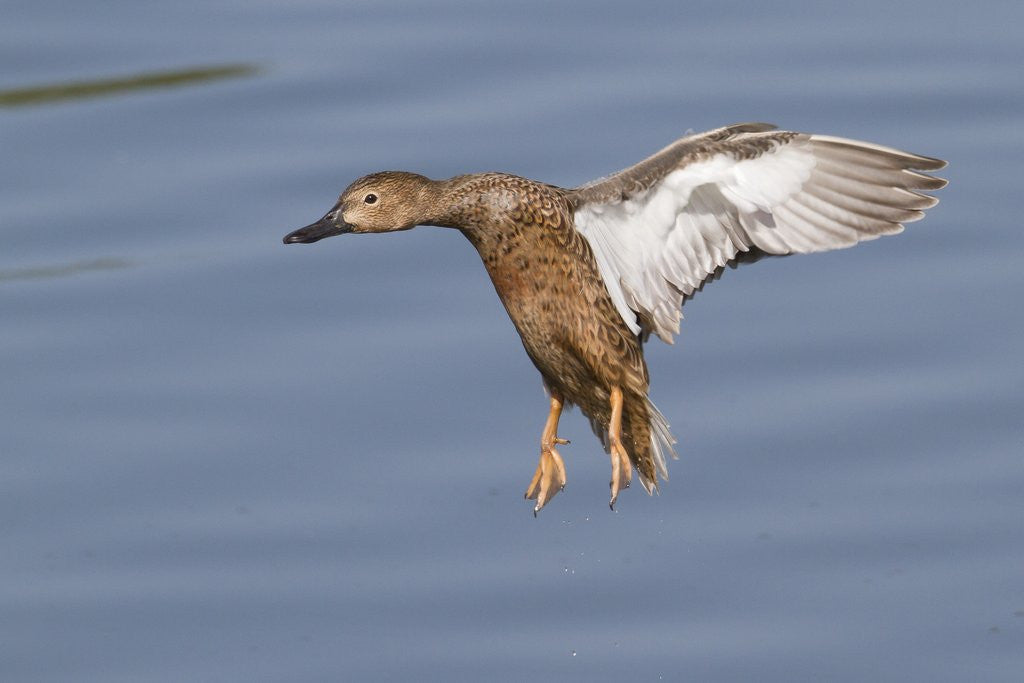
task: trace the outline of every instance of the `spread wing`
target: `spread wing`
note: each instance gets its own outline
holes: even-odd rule
[[[939,200],[920,192],[944,187],[947,181],[918,172],[941,169],[945,162],[865,142],[778,130],[767,124],[740,124],[681,139],[635,166],[571,191],[576,228],[589,244],[613,302],[629,328],[645,338],[652,332],[670,344],[678,332],[682,304],[707,282],[718,277],[725,266],[766,256],[832,250],[901,231],[904,223],[919,220]]]

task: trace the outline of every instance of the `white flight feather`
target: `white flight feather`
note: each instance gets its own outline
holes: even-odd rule
[[[575,226],[588,242],[615,308],[631,331],[640,335],[642,319],[668,344],[679,328],[681,301],[739,253],[755,247],[771,254],[820,251],[844,247],[902,230],[902,223],[921,218],[920,210],[934,204],[934,199],[914,192],[933,178],[908,170],[919,157],[877,145],[831,137],[803,135],[779,143],[756,158],[736,159],[728,150],[669,172],[656,184],[622,199],[582,204],[575,212]]]

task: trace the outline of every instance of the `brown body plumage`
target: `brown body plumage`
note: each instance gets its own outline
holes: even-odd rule
[[[288,235],[284,242],[312,242],[333,234],[405,230],[419,224],[458,228],[477,249],[497,292],[551,396],[551,412],[542,437],[540,463],[527,491],[539,510],[565,485],[565,468],[555,446],[566,442],[556,435],[562,405],[579,405],[612,457],[612,505],[635,469],[648,492],[655,488],[673,441],[664,421],[647,399],[649,380],[642,344],[653,331],[669,342],[680,304],[728,265],[762,256],[834,248],[902,229],[900,223],[918,219],[935,200],[914,190],[940,188],[945,182],[911,170],[941,168],[943,162],[872,145],[790,132],[773,132],[764,124],[744,124],[682,139],[632,168],[573,191],[502,173],[466,175],[439,182],[408,172],[379,172],[354,181],[322,220]],[[747,200],[717,168],[774,156],[790,144],[800,155],[783,158],[777,175],[793,186],[786,173],[805,157],[811,159],[798,175],[796,188],[772,205],[767,199]],[[644,222],[665,221],[668,229],[642,235]],[[666,235],[675,231],[691,241],[677,246]],[[676,262],[670,261],[673,249],[682,251]]]
[[[640,339],[626,327],[608,295],[587,242],[573,227],[573,194],[552,186],[508,174],[485,174],[454,179],[441,185],[442,204],[455,208],[432,224],[458,228],[476,248],[531,360],[540,372],[549,391],[569,405],[578,405],[605,443],[611,415],[610,397],[613,387],[620,387],[624,393],[623,444],[633,465],[647,482],[656,482],[655,467],[650,454],[650,434],[647,398],[649,379]]]

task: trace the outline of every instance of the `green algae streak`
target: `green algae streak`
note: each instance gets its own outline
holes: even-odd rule
[[[177,87],[210,81],[254,75],[258,69],[252,64],[232,64],[226,65],[144,73],[123,77],[76,81],[40,86],[0,90],[0,107],[14,107],[35,105],[66,100],[90,98],[141,90]]]

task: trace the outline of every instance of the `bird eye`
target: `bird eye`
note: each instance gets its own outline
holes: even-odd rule
[[[370,193],[365,196],[364,201],[367,204],[373,204],[377,202],[378,198],[376,194]]]

